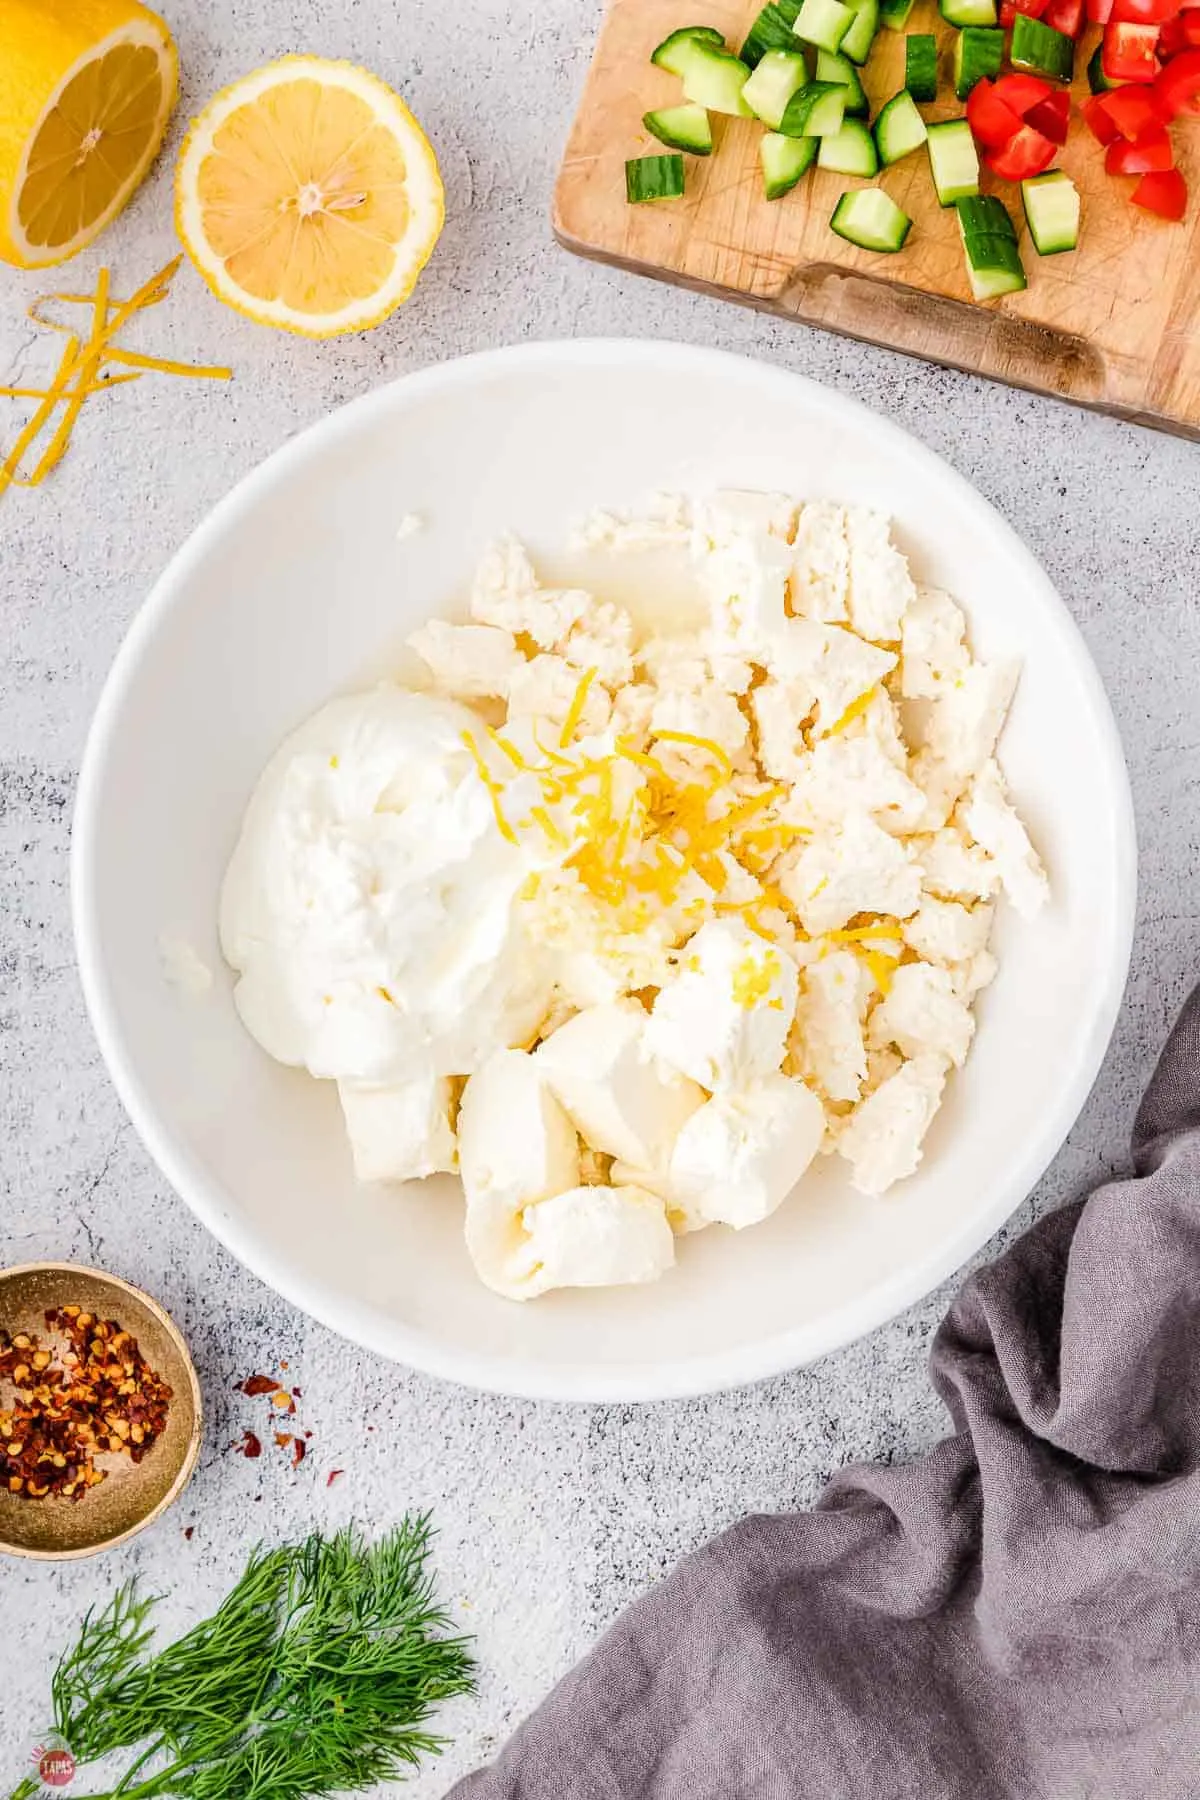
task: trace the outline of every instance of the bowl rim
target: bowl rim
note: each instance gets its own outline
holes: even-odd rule
[[[335,409],[296,434],[244,475],[203,518],[161,572],[127,630],[104,684],[86,741],[74,806],[70,859],[71,906],[78,967],[88,1013],[109,1074],[142,1142],[173,1189],[221,1244],[275,1292],[346,1339],[426,1374],[494,1394],[540,1401],[602,1403],[683,1399],[714,1393],[791,1371],[866,1335],[925,1297],[963,1266],[1010,1217],[1045,1172],[1080,1114],[1104,1060],[1118,1017],[1131,959],[1137,896],[1137,843],[1131,786],[1112,706],[1079,627],[1045,571],[1009,522],[965,476],[901,425],[835,388],[754,357],[669,340],[604,337],[537,341],[476,352],[407,373]],[[1112,909],[1112,954],[1086,1031],[1039,1134],[1027,1144],[991,1206],[926,1256],[841,1306],[836,1313],[734,1349],[648,1364],[547,1363],[516,1356],[497,1366],[486,1354],[454,1348],[424,1331],[360,1308],[313,1277],[273,1267],[256,1234],[233,1214],[220,1188],[174,1139],[151,1105],[121,1036],[99,931],[94,876],[97,849],[96,802],[127,692],[136,678],[143,651],[174,603],[182,579],[200,567],[227,527],[305,463],[391,411],[500,374],[572,364],[661,367],[665,361],[694,374],[768,383],[775,393],[790,390],[808,411],[852,420],[897,454],[937,475],[1002,541],[1018,569],[1039,589],[1072,652],[1103,750],[1096,774],[1110,796],[1116,875]]]
[[[111,1272],[75,1262],[51,1260],[0,1266],[0,1290],[10,1278],[28,1275],[61,1274],[89,1278],[133,1298],[155,1317],[175,1346],[186,1374],[193,1411],[193,1425],[180,1467],[168,1489],[144,1516],[118,1533],[90,1544],[67,1550],[46,1550],[13,1544],[0,1537],[0,1554],[32,1561],[53,1562],[81,1561],[124,1545],[159,1519],[182,1495],[195,1471],[203,1441],[204,1415],[202,1393],[194,1360],[184,1335],[166,1308],[144,1289]]]

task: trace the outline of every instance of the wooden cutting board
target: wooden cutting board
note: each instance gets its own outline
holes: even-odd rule
[[[686,24],[714,24],[738,48],[762,0],[611,0],[555,191],[554,228],[560,243],[576,253],[945,364],[1189,436],[1200,436],[1200,123],[1181,122],[1172,128],[1178,159],[1194,193],[1188,218],[1178,226],[1153,219],[1128,203],[1133,181],[1106,176],[1101,149],[1076,113],[1060,162],[1080,188],[1084,212],[1079,249],[1040,259],[1024,229],[1018,188],[986,178],[1018,223],[1029,289],[980,306],[971,300],[954,210],[938,207],[924,150],[909,157],[876,178],[915,221],[907,247],[894,257],[860,251],[834,236],[827,224],[840,193],[868,183],[814,169],[791,195],[770,204],[763,197],[757,146],[763,128],[752,121],[717,119],[717,146],[711,158],[686,158],[687,190],[682,200],[629,206],[624,193],[624,159],[661,150],[640,124],[644,112],[681,99],[678,80],[650,64],[650,53],[668,32]],[[873,110],[903,84],[904,34],[881,30],[864,76]],[[939,21],[934,0],[918,0],[908,30],[937,32],[941,53],[940,102],[923,110],[929,119],[960,115],[948,68],[953,33]],[[1076,101],[1088,94],[1084,72],[1097,32],[1077,51]]]

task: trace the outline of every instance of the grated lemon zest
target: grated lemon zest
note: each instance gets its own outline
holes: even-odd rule
[[[711,756],[723,772],[725,780],[731,780],[733,772],[731,759],[726,751],[713,740],[692,734],[668,730],[662,730],[651,733],[656,741],[676,743],[698,749]]]
[[[560,739],[560,748],[565,750],[569,745],[581,719],[589,690],[598,673],[597,668],[589,668],[584,674],[579,682],[561,730]]]
[[[472,733],[464,729],[462,740],[473,760],[478,775],[489,795],[498,827],[503,837],[514,845],[518,843],[516,834],[504,814],[501,804],[502,787],[492,774]]]
[[[878,690],[877,686],[872,686],[848,705],[843,713],[830,729],[828,736],[835,736],[846,730],[853,722],[867,711]]]

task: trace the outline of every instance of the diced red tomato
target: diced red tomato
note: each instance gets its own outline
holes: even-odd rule
[[[1157,134],[1146,134],[1134,144],[1120,139],[1106,148],[1105,161],[1106,172],[1113,175],[1140,175],[1156,172],[1166,172],[1174,166],[1174,157],[1170,140],[1164,127],[1160,127]]]
[[[1200,49],[1185,51],[1173,58],[1157,77],[1154,86],[1154,100],[1159,112],[1169,120],[1183,114],[1200,113]]]
[[[1112,12],[1114,0],[1086,0],[1086,10],[1088,22],[1095,25],[1103,26],[1109,22]],[[1196,4],[1200,4],[1200,0],[1196,0]]]
[[[1102,54],[1102,68],[1107,80],[1119,83],[1153,81],[1160,67],[1157,56],[1158,26],[1154,24],[1121,22],[1114,20],[1105,27]]]
[[[1176,17],[1180,9],[1180,0],[1114,0],[1111,17],[1115,22],[1142,24],[1161,24]]]
[[[1049,98],[1055,91],[1051,84],[1025,72],[1013,72],[997,79],[994,84],[995,95],[1022,118],[1039,101]]]
[[[1089,128],[1101,144],[1106,146],[1120,139],[1121,135],[1103,103],[1106,96],[1093,96],[1081,103],[1081,112]]]
[[[1129,197],[1133,203],[1167,220],[1178,221],[1184,218],[1187,206],[1188,192],[1185,180],[1177,169],[1148,173],[1141,178]]]
[[[999,24],[1002,29],[1011,29],[1017,15],[1023,14],[1029,17],[1040,18],[1049,4],[1049,0],[1000,0],[999,15]]]
[[[1170,59],[1188,49],[1200,48],[1200,18],[1193,13],[1183,13],[1178,18],[1166,21],[1160,29],[1158,52],[1161,58]]]
[[[988,167],[1002,179],[1018,182],[1045,171],[1055,161],[1057,146],[1037,130],[1027,125],[1023,125],[1015,137],[1005,147],[988,152],[984,159]]]
[[[1026,113],[1024,121],[1060,147],[1067,143],[1070,111],[1070,99],[1066,90],[1060,90],[1045,100],[1039,102]]]
[[[966,103],[966,116],[976,140],[987,148],[1000,149],[1010,143],[1022,127],[1022,116],[1000,99],[991,80],[985,78],[980,80],[971,91]]]
[[[1050,0],[1042,17],[1045,24],[1074,39],[1078,38],[1083,28],[1084,20],[1084,0]]]
[[[1163,122],[1155,94],[1141,86],[1127,86],[1096,97],[1121,137],[1132,142],[1140,141],[1144,135],[1160,130]]]

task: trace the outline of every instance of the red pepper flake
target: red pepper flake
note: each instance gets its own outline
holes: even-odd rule
[[[250,1397],[255,1397],[265,1394],[272,1393],[278,1388],[279,1384],[274,1378],[261,1374],[255,1374],[242,1382],[235,1385],[238,1390]]]
[[[303,1435],[306,1440],[311,1440],[313,1434],[311,1430],[306,1430]]]
[[[195,1527],[190,1525],[189,1527],[185,1528],[183,1533],[185,1540],[189,1541],[193,1538]]]
[[[262,1453],[262,1446],[261,1441],[255,1433],[246,1428],[241,1441],[233,1446],[239,1453],[251,1460],[260,1457]]]
[[[302,1398],[302,1391],[298,1386],[291,1389],[292,1396],[297,1399]]]
[[[292,1434],[276,1432],[274,1435],[275,1444],[279,1447],[283,1448],[292,1443]]]
[[[344,1469],[333,1469],[328,1473],[326,1485],[330,1489],[334,1484],[344,1473]]]
[[[289,1370],[289,1362],[285,1360],[281,1360],[280,1365],[280,1369],[285,1372]]]
[[[306,1445],[302,1438],[297,1438],[293,1440],[292,1451],[293,1468],[298,1468],[306,1453]]]

